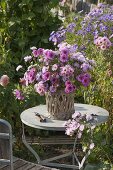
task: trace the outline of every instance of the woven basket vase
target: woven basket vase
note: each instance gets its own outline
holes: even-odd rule
[[[71,117],[74,112],[74,96],[73,92],[72,94],[67,94],[63,91],[59,91],[56,93],[50,94],[52,93],[48,92],[46,94],[46,101],[47,109],[49,114],[52,119],[61,120],[68,120],[70,117],[71,119]]]

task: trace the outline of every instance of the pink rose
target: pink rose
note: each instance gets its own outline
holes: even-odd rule
[[[4,87],[8,85],[9,81],[9,77],[7,75],[3,75],[0,79],[0,85],[2,85]]]

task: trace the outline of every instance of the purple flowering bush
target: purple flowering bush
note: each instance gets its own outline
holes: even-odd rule
[[[63,41],[68,43],[76,47],[78,51],[79,51],[90,59],[92,59],[96,61],[96,66],[93,72],[94,82],[89,87],[87,91],[84,91],[85,94],[84,97],[85,102],[98,104],[99,105],[108,107],[108,103],[109,99],[111,102],[111,98],[113,95],[113,43],[113,6],[111,6],[104,4],[98,4],[97,8],[94,9],[90,12],[84,16],[80,15],[75,16],[73,15],[68,17],[63,26],[56,32],[53,31],[50,36],[50,41],[57,45]],[[84,67],[87,67],[86,63]],[[95,95],[96,97],[93,96]]]
[[[60,43],[57,50],[45,49],[41,48],[37,49],[36,47],[32,47],[31,50],[31,55],[24,57],[24,60],[27,66],[27,68],[23,74],[23,76],[20,80],[20,85],[22,88],[22,90],[16,89],[14,93],[17,99],[22,100],[24,99],[24,95],[23,92],[27,92],[26,88],[28,88],[28,86],[32,86],[35,91],[42,96],[47,92],[55,93],[59,90],[63,90],[67,94],[75,92],[81,86],[85,87],[89,86],[91,79],[91,77],[90,72],[91,72],[94,65],[94,61],[87,58],[86,57],[83,53],[78,51],[77,46],[73,45],[70,45],[66,43]],[[20,65],[15,69],[18,71],[23,71],[24,67]]]
[[[105,108],[109,111],[110,115],[110,119],[112,123],[113,101],[113,7],[105,4],[99,4],[96,8],[84,16],[80,14],[75,16],[74,14],[70,15],[66,20],[63,26],[56,32],[52,32],[50,36],[50,40],[57,46],[63,42],[66,42],[76,47],[78,51],[79,51],[93,61],[95,60],[96,62],[95,68],[92,73],[93,79],[92,83],[88,87],[81,90],[78,95],[82,95],[84,98],[84,102],[100,106]],[[105,124],[95,129],[94,135],[95,141],[95,147],[93,152],[90,156],[90,161],[93,162],[105,161],[106,159],[109,163],[113,162],[112,156],[113,144],[111,140],[113,128],[111,128],[110,124]],[[76,130],[76,133],[81,132],[77,124],[76,120],[70,120],[67,124],[66,135],[74,135]],[[81,136],[87,136],[87,132]]]

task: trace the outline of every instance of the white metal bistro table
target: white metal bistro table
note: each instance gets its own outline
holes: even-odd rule
[[[58,156],[44,160],[41,160],[39,156],[29,144],[27,143],[24,131],[24,125],[38,129],[41,129],[55,131],[65,131],[64,122],[66,121],[56,120],[50,119],[47,110],[46,105],[41,105],[31,108],[28,109],[22,112],[20,116],[22,123],[23,131],[22,138],[23,142],[28,149],[32,152],[37,160],[38,163],[44,165],[57,167],[61,167],[75,169],[82,169],[83,165],[85,161],[89,155],[90,153],[90,149],[87,153],[83,158],[81,162],[78,159],[75,152],[76,144],[76,138],[75,140],[72,151],[68,153]],[[109,114],[110,113],[106,110],[100,107],[92,105],[85,104],[75,103],[75,110],[81,113],[82,114],[91,114],[96,115],[97,121],[91,123],[94,123],[96,126],[106,122],[108,118]],[[72,155],[73,161],[73,165],[62,164],[58,163],[52,163],[52,161]],[[46,122],[40,122],[36,115],[36,112],[45,117],[46,117]],[[78,164],[79,165],[75,165],[75,159]]]

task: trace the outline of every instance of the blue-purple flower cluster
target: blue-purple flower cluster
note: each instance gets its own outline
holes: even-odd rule
[[[92,11],[85,15],[80,23],[76,21],[75,20],[75,18],[72,23],[71,23],[65,28],[61,31],[53,32],[50,37],[50,40],[54,42],[55,44],[59,44],[60,43],[66,39],[66,33],[69,32],[74,34],[72,35],[78,36],[82,36],[80,37],[84,40],[82,43],[83,46],[86,46],[91,40],[92,42],[99,38],[100,37],[107,39],[108,39],[109,43],[109,45],[105,46],[103,44],[102,48],[99,49],[104,50],[106,50],[110,48],[113,44],[110,40],[113,34],[113,6],[111,6],[104,4],[100,4],[96,7],[98,8],[93,9]],[[75,26],[74,21],[76,24]],[[80,19],[81,21],[81,16]]]
[[[66,37],[66,33],[69,32],[74,32],[76,25],[74,22],[72,23],[70,23],[67,27],[67,28],[62,27],[60,28],[59,29],[57,32],[53,31],[50,35],[50,36],[49,40],[53,42],[55,44],[53,45],[59,44],[63,41],[64,41]]]

